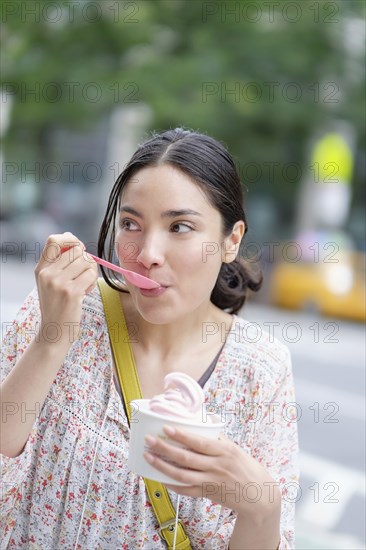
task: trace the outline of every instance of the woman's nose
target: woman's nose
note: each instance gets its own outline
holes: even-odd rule
[[[164,256],[162,250],[162,243],[159,244],[158,240],[155,236],[155,238],[147,238],[140,244],[141,248],[136,257],[136,261],[141,264],[147,269],[154,265],[162,265],[164,261]]]

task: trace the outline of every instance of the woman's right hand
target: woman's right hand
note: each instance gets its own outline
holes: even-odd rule
[[[95,287],[98,276],[97,264],[86,252],[84,244],[71,233],[67,232],[62,234],[50,235],[47,240],[40,259],[35,269],[35,273],[41,310],[41,323],[39,335],[42,342],[47,343],[58,344],[68,349],[78,336],[82,310],[82,303],[86,293],[90,292]]]

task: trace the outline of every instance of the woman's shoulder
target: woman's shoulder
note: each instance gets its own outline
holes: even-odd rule
[[[291,359],[288,347],[272,334],[274,333],[266,330],[259,324],[235,314],[232,317],[232,325],[230,331],[225,334],[225,344],[216,373],[215,379],[219,389],[215,389],[215,395],[219,392],[221,387],[231,388],[236,399],[243,399],[264,402],[271,401],[281,387],[290,387],[292,375]]]
[[[248,320],[235,314],[233,318],[232,326],[226,342],[227,352],[231,355],[246,362],[250,359],[251,363],[272,369],[287,370],[290,363],[290,352],[288,347],[276,337],[274,336],[273,331],[265,330],[259,323]]]

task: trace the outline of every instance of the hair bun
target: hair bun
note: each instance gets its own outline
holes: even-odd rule
[[[244,305],[249,289],[255,292],[259,290],[262,284],[263,278],[261,273],[256,278],[245,260],[236,259],[232,262],[222,264],[216,284],[211,295],[211,300],[218,308],[227,310],[230,313],[237,313],[241,308]]]

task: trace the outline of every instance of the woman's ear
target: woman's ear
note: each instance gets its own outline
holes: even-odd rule
[[[238,220],[234,225],[231,234],[225,238],[223,245],[224,246],[223,253],[223,263],[230,263],[234,261],[238,255],[240,244],[245,232],[245,225],[243,220]]]

